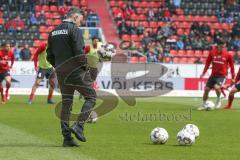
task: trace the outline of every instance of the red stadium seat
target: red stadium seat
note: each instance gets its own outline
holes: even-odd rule
[[[49,11],[49,6],[45,5],[43,5],[41,9],[41,10],[45,10],[43,11],[47,12]]]
[[[47,19],[52,18],[52,13],[48,12],[45,12],[45,15]]]
[[[40,46],[42,42],[39,40],[35,40],[33,46],[35,47],[39,47]]]
[[[172,58],[170,57],[166,57],[165,59],[165,63],[170,63]]]
[[[222,23],[221,28],[227,30],[231,29],[230,28],[230,26],[226,23]]]
[[[149,2],[143,1],[140,3],[141,7],[146,8],[150,7],[149,6]]]
[[[82,6],[87,6],[88,5],[86,0],[82,0],[80,4]]]
[[[79,0],[72,0],[72,5],[75,6],[79,6],[80,5]]]
[[[47,19],[47,24],[49,25],[53,25],[53,20],[51,19]]]
[[[0,18],[0,24],[3,25],[4,23],[4,19],[2,18]]]
[[[176,57],[174,56],[178,56],[178,52],[175,50],[170,50],[170,52],[171,56]]]
[[[131,20],[137,20],[138,18],[139,17],[135,14],[132,14],[130,17]]]
[[[192,64],[196,61],[197,58],[188,58],[187,63]]]
[[[184,32],[184,30],[182,29],[178,29],[177,32],[178,35],[182,35]]]
[[[53,6],[55,5],[51,6],[50,7],[50,11],[53,12],[57,12],[58,10],[57,6]]]
[[[138,20],[143,21],[147,20],[146,16],[143,14],[141,14],[138,18]]]
[[[185,21],[185,16],[184,15],[180,15],[179,17],[178,15],[178,21]]]
[[[183,23],[182,22],[178,22],[180,23],[176,24],[176,27],[180,29],[181,28],[183,28]]]
[[[113,13],[117,12],[115,11],[118,10],[118,7],[112,7],[112,13]]]
[[[43,33],[40,35],[40,39],[45,40],[49,39],[48,38],[48,34],[47,33]]]
[[[140,14],[146,14],[148,12],[149,8],[142,8],[142,13]]]
[[[217,29],[221,29],[221,25],[218,23],[213,23],[212,28]]]
[[[152,7],[157,7],[157,3],[153,1],[150,1],[148,4],[148,6],[154,8]]]
[[[138,8],[136,9],[138,14],[142,14],[144,12],[142,8]]]
[[[134,41],[138,41],[136,42],[140,41],[140,37],[139,39],[138,35],[131,35],[131,40]]]
[[[141,6],[139,1],[134,1],[133,4],[136,8],[139,8]]]
[[[190,23],[186,22],[183,22],[182,24],[182,28],[186,29],[191,28],[191,27]]]
[[[201,62],[205,64],[206,62],[206,58],[201,58]]]
[[[44,33],[42,32],[47,32],[47,27],[45,26],[40,26],[39,28],[39,32]]]
[[[153,28],[157,28],[158,26],[157,22],[153,21],[151,21],[149,27]]]
[[[145,28],[148,28],[149,26],[149,22],[147,21],[143,21],[142,23]]]
[[[47,32],[51,32],[55,27],[54,26],[50,26],[47,28]]]
[[[186,56],[191,57],[195,56],[194,55],[194,51],[192,50],[187,50],[186,52]]]
[[[180,63],[188,63],[188,58],[185,57],[180,59]]]
[[[138,63],[138,57],[130,57],[130,62],[133,63]]]
[[[176,9],[176,14],[179,15],[183,15],[184,13],[185,12],[181,9],[180,8]]]
[[[134,26],[137,27],[138,27],[139,23],[139,21],[134,21]]]
[[[146,63],[147,62],[147,58],[145,57],[140,57],[139,59],[139,63],[140,62]]]
[[[40,12],[41,10],[41,6],[40,5],[36,5],[35,10],[37,11],[35,12]]]
[[[130,35],[126,34],[122,35],[122,38],[120,38],[124,41],[131,41],[131,39]]]
[[[185,54],[185,50],[179,50],[178,53],[179,56],[185,56],[186,52]]]
[[[189,16],[186,16],[185,20],[189,22],[195,21],[193,19],[195,18],[191,15],[187,15]]]
[[[198,50],[196,50],[195,53],[195,57],[202,57],[202,51]]]
[[[216,16],[210,16],[209,21],[212,22],[217,22],[218,20]]]
[[[118,2],[117,2],[113,0],[114,1],[109,1],[109,3],[110,7],[114,7],[118,6]]]
[[[60,25],[62,21],[59,19],[55,19],[52,24],[55,26],[59,25],[59,23]]]
[[[210,51],[206,50],[204,50],[203,53],[203,57],[208,57]]]
[[[52,12],[52,18],[58,19],[61,18],[58,12],[54,12],[53,14]]]
[[[181,59],[177,57],[174,57],[173,60],[174,63],[179,63]]]
[[[206,16],[203,16],[202,19],[203,22],[209,22],[210,17]]]
[[[144,37],[144,35],[139,35],[139,39],[141,42]]]

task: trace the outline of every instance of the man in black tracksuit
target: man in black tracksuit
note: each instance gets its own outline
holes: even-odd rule
[[[63,20],[63,23],[56,27],[49,35],[48,41],[47,56],[47,60],[55,67],[57,75],[58,81],[62,96],[61,124],[62,133],[64,138],[63,146],[66,147],[79,146],[74,140],[71,135],[71,131],[78,140],[85,142],[86,140],[83,133],[83,126],[85,122],[88,118],[96,102],[96,93],[92,86],[93,81],[89,72],[86,57],[84,53],[84,43],[82,35],[79,27],[83,18],[83,14],[78,8],[74,7],[69,10],[67,15],[67,19]],[[79,115],[77,120],[72,127],[69,127],[69,122],[70,114],[72,107],[74,91],[76,90],[81,93],[85,97],[85,102],[82,107],[81,114]]]

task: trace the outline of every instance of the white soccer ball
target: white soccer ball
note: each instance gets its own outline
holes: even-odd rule
[[[188,124],[182,129],[190,133],[191,135],[192,133],[195,137],[195,138],[199,137],[200,133],[199,129],[196,125],[192,124]]]
[[[87,121],[89,123],[96,123],[96,122],[98,118],[98,116],[96,112],[94,111],[92,111]]]
[[[112,58],[115,54],[116,56],[116,50],[114,45],[112,44],[102,44],[101,47],[98,52],[99,52],[100,55],[104,58]]]
[[[213,110],[215,106],[214,102],[210,101],[206,101],[205,105],[203,106],[207,109],[205,110]]]
[[[177,138],[176,136],[179,145],[193,145],[191,144],[195,143],[195,136],[192,134],[183,129],[183,131],[182,129],[179,133],[178,131]]]
[[[167,141],[169,137],[167,130],[166,130],[163,128],[156,127],[158,128],[154,128],[151,132],[150,137],[151,141],[155,144],[165,144]]]

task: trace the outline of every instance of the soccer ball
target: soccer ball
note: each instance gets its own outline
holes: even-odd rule
[[[211,101],[206,101],[205,105],[203,106],[207,109],[205,110],[213,110],[215,106],[215,104]]]
[[[114,45],[112,44],[102,44],[100,50],[99,48],[98,52],[102,57],[103,58],[112,58],[115,54],[116,56],[116,50]]]
[[[92,111],[87,121],[89,123],[96,123],[96,122],[98,118],[98,116],[96,112],[94,111]]]
[[[195,137],[194,135],[190,133],[186,130],[182,129],[184,130],[180,130],[182,131],[178,132],[177,137],[176,136],[179,145],[193,145],[191,144],[195,143]]]
[[[150,136],[151,141],[155,144],[165,144],[167,141],[169,137],[168,133],[164,128],[160,128],[159,127],[155,128],[151,131]]]
[[[200,133],[199,129],[196,125],[192,124],[188,124],[182,129],[190,133],[191,135],[192,133],[195,137],[195,138],[199,137]]]

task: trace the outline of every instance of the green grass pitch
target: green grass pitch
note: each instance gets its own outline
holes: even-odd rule
[[[201,103],[201,98],[165,98],[167,97],[138,99],[136,107],[130,107],[122,101],[115,110],[99,118],[96,124],[87,124],[85,127],[86,143],[81,143],[79,148],[62,148],[62,138],[60,132],[59,121],[54,114],[54,106],[46,104],[46,96],[36,96],[35,100],[32,105],[26,105],[27,96],[12,96],[10,102],[5,105],[0,105],[0,160],[102,160],[150,160],[154,159],[169,160],[224,160],[228,159],[235,160],[239,160],[240,154],[239,150],[240,148],[240,114],[239,99],[235,100],[234,109],[230,110],[196,111],[196,107]],[[192,123],[197,125],[200,130],[200,137],[193,146],[178,146],[176,140],[176,133],[188,123]],[[166,128],[170,136],[168,142],[164,145],[155,145],[151,144],[149,137],[151,130],[156,127],[161,127]],[[82,103],[75,99],[74,108],[74,112],[78,111]],[[161,114],[163,117],[152,118],[146,117],[154,113]],[[163,114],[170,116],[164,118]],[[59,100],[60,97],[54,97]]]

